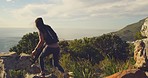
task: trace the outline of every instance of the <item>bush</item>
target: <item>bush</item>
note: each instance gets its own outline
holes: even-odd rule
[[[59,45],[61,49],[61,52],[64,53],[68,53],[69,51],[69,47],[68,49],[69,45],[69,43],[70,41],[63,40],[65,41],[61,41],[60,40]]]
[[[125,70],[129,68],[133,68],[132,67],[134,63],[134,60],[132,59],[130,59],[126,61],[122,61],[118,60],[118,61],[114,59],[110,59],[106,57],[103,61],[100,62],[99,66],[105,75],[106,76],[108,76],[121,71]]]
[[[134,37],[135,41],[136,40],[142,39],[147,37],[142,36],[141,32],[140,31],[136,33]]]
[[[9,49],[11,50],[8,51],[12,52],[13,51],[19,54],[23,52],[29,54],[32,52],[32,51],[36,46],[39,40],[38,35],[38,33],[36,32],[32,32],[34,33],[29,33],[23,36],[21,40],[19,41],[17,45]]]
[[[9,70],[10,77],[13,78],[25,78],[26,72],[22,70]]]
[[[93,41],[92,45],[93,43],[94,48],[98,49],[100,52],[104,57],[113,58],[119,60],[126,60],[128,56],[129,51],[127,50],[128,46],[128,44],[119,37],[119,36],[111,34],[105,34],[99,37],[94,37],[92,43]]]
[[[82,39],[78,39],[80,40],[75,39],[75,40],[69,42],[69,49],[70,53],[69,51],[71,57],[76,60],[78,59],[76,58],[82,58],[88,60],[92,63],[95,64],[95,63],[99,63],[99,61],[103,59],[103,57],[99,50],[98,51],[95,47],[91,46],[93,45],[91,41],[91,38],[84,38]]]
[[[94,74],[97,69],[98,69],[100,68],[95,68],[88,60],[80,59],[76,61],[72,60],[71,61],[70,55],[63,55],[60,61],[62,66],[69,72],[73,72],[74,76],[74,78],[97,78],[99,77],[95,77]]]

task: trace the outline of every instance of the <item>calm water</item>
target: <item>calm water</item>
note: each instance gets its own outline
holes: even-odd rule
[[[23,36],[24,35],[27,33],[33,32],[38,30],[34,29],[24,28],[0,28],[0,52],[8,52],[10,48],[11,47],[12,47],[18,43],[18,42]],[[62,40],[68,40],[79,39],[85,37],[90,37],[97,36],[107,33],[114,31],[116,30],[108,30],[92,29],[70,29],[62,28],[58,28],[54,30],[57,32],[57,33],[61,41]]]

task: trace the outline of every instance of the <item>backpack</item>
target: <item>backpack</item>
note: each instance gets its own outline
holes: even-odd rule
[[[59,42],[58,36],[57,35],[51,27],[47,25],[45,25],[43,36],[44,36],[44,41],[45,39],[46,44],[51,44]]]

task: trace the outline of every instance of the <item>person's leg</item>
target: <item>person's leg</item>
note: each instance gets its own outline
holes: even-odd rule
[[[38,58],[40,55],[42,51],[41,49],[38,49],[37,52],[32,60],[33,60],[32,63],[33,65],[38,59]]]
[[[60,52],[60,48],[52,48],[51,50],[53,54],[54,66],[58,68],[58,70],[62,73],[64,73],[64,69],[62,67],[59,63]]]
[[[34,64],[38,59],[43,49],[44,47],[45,49],[45,43],[41,48],[37,50],[37,53],[36,53],[34,58],[33,59],[32,64]]]
[[[50,49],[50,48],[46,46],[43,51],[43,52],[40,57],[40,64],[41,72],[44,72],[44,58],[49,55],[51,54]]]

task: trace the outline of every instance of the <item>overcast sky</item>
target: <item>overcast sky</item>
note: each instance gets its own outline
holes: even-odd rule
[[[0,27],[5,27],[10,28],[15,27],[24,28],[33,28],[34,26],[34,20],[38,17],[42,16],[45,22],[45,23],[50,25],[56,28],[83,28],[102,29],[118,29],[122,28],[127,25],[132,23],[137,22],[142,19],[148,17],[148,0],[0,0]]]

